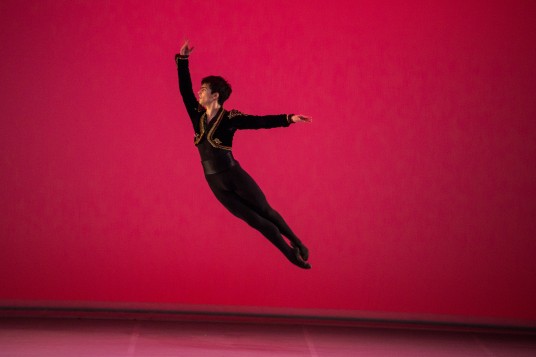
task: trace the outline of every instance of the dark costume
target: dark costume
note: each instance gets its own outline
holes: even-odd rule
[[[238,129],[259,129],[264,128],[287,127],[292,123],[290,119],[293,115],[279,115],[257,116],[245,115],[236,110],[226,111],[222,106],[212,120],[208,123],[205,109],[200,106],[193,92],[187,57],[176,55],[175,59],[177,64],[180,92],[195,131],[194,143],[198,148],[201,158],[206,180],[217,199],[234,215],[262,233],[267,238],[293,263],[303,268],[311,267],[301,259],[308,259],[307,248],[303,245],[284,220],[268,203],[264,194],[256,183],[241,167],[232,154],[232,142],[234,134]],[[292,249],[283,238],[282,234],[289,239],[292,244]]]

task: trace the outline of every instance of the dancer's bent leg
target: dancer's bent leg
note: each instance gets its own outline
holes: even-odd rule
[[[277,228],[273,223],[261,216],[250,207],[238,196],[233,192],[219,189],[215,189],[211,187],[217,199],[234,215],[244,221],[253,228],[257,230],[262,234],[274,245],[282,252],[289,261],[298,266],[306,269],[310,268],[310,265],[299,259],[296,255],[296,251],[288,245]]]
[[[280,214],[270,206],[264,194],[258,185],[247,172],[240,168],[241,169],[233,171],[233,182],[235,185],[234,192],[250,207],[261,216],[273,223],[279,230],[281,234],[288,238],[293,245],[299,247],[304,260],[308,260],[308,250],[294,233]]]

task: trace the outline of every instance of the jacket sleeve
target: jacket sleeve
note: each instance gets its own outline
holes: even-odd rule
[[[196,120],[199,114],[198,110],[199,104],[197,100],[193,91],[192,83],[189,68],[189,62],[187,58],[181,58],[179,54],[175,55],[175,60],[177,65],[179,86],[180,92],[187,111],[189,116],[192,121]]]
[[[292,114],[271,115],[259,116],[250,115],[244,114],[236,110],[231,110],[228,115],[228,117],[233,127],[237,129],[267,129],[281,127],[288,127],[292,123],[291,120]]]

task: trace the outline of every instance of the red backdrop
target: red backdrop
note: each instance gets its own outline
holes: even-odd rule
[[[535,221],[536,177],[536,66],[536,5],[530,1],[420,1],[379,3],[375,1],[216,1],[73,1],[1,1],[1,63],[0,186],[0,301],[66,301],[159,303],[341,310],[536,320],[536,225]],[[174,56],[187,36],[196,48],[190,62],[196,90],[203,75],[220,74],[232,83],[234,92],[226,107],[253,114],[301,113],[313,116],[315,123],[282,129],[239,132],[235,139],[234,155],[262,187],[270,201],[311,249],[312,271],[303,271],[290,264],[263,236],[229,214],[213,197],[202,175],[191,127],[179,95]]]

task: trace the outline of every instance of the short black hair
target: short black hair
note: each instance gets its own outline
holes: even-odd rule
[[[232,88],[230,84],[223,78],[219,76],[209,76],[202,79],[201,84],[208,84],[210,87],[212,93],[219,93],[218,102],[221,106],[229,98],[232,92]]]

